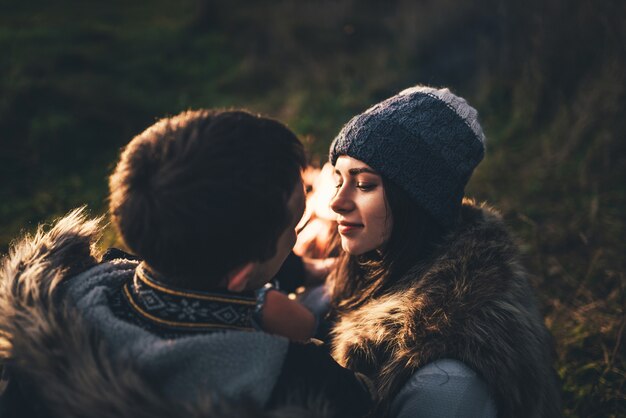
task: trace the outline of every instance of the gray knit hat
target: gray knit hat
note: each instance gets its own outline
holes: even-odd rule
[[[423,86],[417,86],[405,90],[352,118],[343,128],[330,147],[330,161],[334,166],[339,155],[347,155],[362,161],[406,191],[416,202],[443,225],[449,227],[456,222],[464,193],[464,188],[474,169],[483,158],[485,147],[485,137],[477,118],[478,112],[464,100],[445,89],[435,89]]]

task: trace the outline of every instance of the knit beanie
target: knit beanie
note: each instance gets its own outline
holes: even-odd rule
[[[485,147],[485,137],[477,118],[478,112],[464,100],[446,89],[435,89],[423,86],[417,86],[405,90],[352,118],[343,128],[330,147],[330,161],[334,166],[339,156],[346,155],[362,161],[407,192],[412,199],[445,227],[452,227],[457,221],[465,187],[474,169],[483,158]]]

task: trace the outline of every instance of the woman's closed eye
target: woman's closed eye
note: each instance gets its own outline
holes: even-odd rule
[[[358,182],[356,185],[357,188],[363,191],[369,191],[374,190],[377,186],[377,184],[375,183],[362,182]]]
[[[356,182],[355,185],[356,188],[363,191],[370,191],[375,189],[378,185],[379,184],[367,182]],[[343,186],[343,182],[338,182],[335,184],[335,188],[338,189],[342,187]]]

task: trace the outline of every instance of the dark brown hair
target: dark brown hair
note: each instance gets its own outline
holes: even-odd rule
[[[306,162],[302,145],[290,130],[277,121],[241,111],[221,111],[201,110],[184,112],[176,116],[162,119],[134,138],[125,149],[110,180],[110,211],[113,223],[129,249],[145,260],[149,266],[179,286],[200,289],[214,287],[234,268],[251,261],[264,261],[274,256],[278,238],[290,221],[287,202],[300,178],[300,171]]]
[[[347,311],[359,306],[369,299],[378,296],[397,283],[408,271],[430,255],[446,231],[432,216],[413,201],[406,192],[393,183],[383,178],[385,197],[393,218],[393,226],[389,240],[384,248],[375,250],[359,256],[354,256],[342,251],[337,267],[330,278],[331,300],[334,307],[340,311]]]

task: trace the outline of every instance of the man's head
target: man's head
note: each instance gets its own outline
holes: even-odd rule
[[[229,277],[244,270],[249,278],[232,289],[254,288],[259,282],[269,280],[288,253],[294,226],[300,218],[303,201],[300,171],[305,162],[302,145],[291,131],[279,122],[240,111],[216,111],[202,110],[185,112],[174,117],[162,119],[137,136],[127,145],[110,180],[110,210],[113,223],[128,247],[174,284],[185,288],[206,289],[229,285]]]

